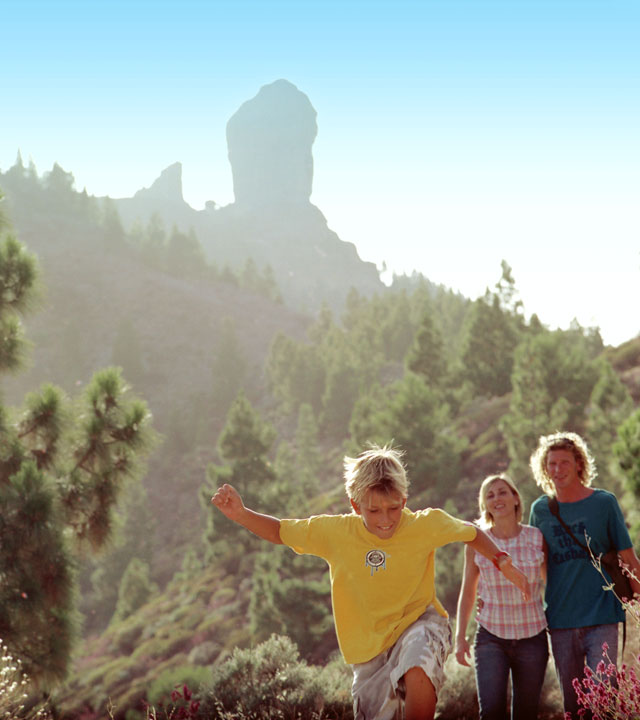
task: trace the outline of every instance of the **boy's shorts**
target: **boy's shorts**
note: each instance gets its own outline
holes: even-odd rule
[[[413,667],[421,667],[431,681],[438,696],[444,681],[444,663],[452,648],[452,636],[448,618],[440,616],[431,605],[421,616],[404,631],[393,646],[367,662],[352,665],[354,676],[352,691],[354,702],[354,720],[391,720],[402,717],[402,702],[405,692],[403,677],[406,672]]]

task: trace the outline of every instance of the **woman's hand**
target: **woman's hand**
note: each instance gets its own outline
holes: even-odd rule
[[[458,663],[465,666],[469,667],[470,665],[469,661],[471,656],[470,650],[470,646],[466,637],[456,637],[455,648],[455,655]]]

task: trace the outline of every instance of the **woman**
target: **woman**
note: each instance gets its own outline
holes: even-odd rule
[[[508,584],[491,562],[469,547],[465,548],[463,579],[458,600],[455,653],[459,664],[469,666],[470,648],[465,633],[478,595],[477,629],[474,645],[474,662],[481,720],[503,720],[508,717],[507,704],[507,691],[510,674],[512,682],[512,700],[511,717],[515,720],[534,720],[537,716],[539,700],[548,657],[548,643],[541,591],[546,569],[542,534],[538,529],[521,523],[523,514],[522,499],[511,479],[503,474],[488,476],[482,483],[479,494],[480,522],[497,545],[512,557],[514,564],[526,574],[531,586],[531,600],[524,601],[521,593]]]

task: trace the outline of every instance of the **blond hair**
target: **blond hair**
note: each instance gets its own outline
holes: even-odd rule
[[[574,432],[557,432],[550,435],[540,437],[538,447],[530,457],[530,465],[535,481],[545,494],[552,496],[556,493],[554,485],[546,470],[546,465],[548,454],[551,450],[565,450],[571,452],[576,460],[578,476],[582,485],[586,487],[590,487],[597,474],[595,460],[589,451],[585,440]]]
[[[523,501],[519,491],[510,477],[505,474],[495,474],[486,477],[483,481],[481,485],[478,498],[478,502],[480,514],[479,523],[485,528],[493,527],[495,523],[494,519],[487,507],[487,498],[490,488],[496,481],[501,480],[505,482],[513,494],[517,499],[518,502],[515,508],[515,518],[517,523],[522,522],[523,512]]]
[[[350,500],[360,505],[367,491],[372,490],[387,494],[397,493],[407,499],[409,482],[401,458],[404,453],[400,450],[387,445],[383,447],[372,444],[368,450],[362,452],[356,458],[344,457],[344,476],[346,493]]]

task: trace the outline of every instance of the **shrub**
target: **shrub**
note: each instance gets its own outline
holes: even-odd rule
[[[35,706],[29,702],[29,696],[28,692],[30,685],[29,677],[23,672],[21,660],[13,658],[5,644],[0,639],[0,718],[15,718],[19,717],[25,720],[49,720],[51,716],[48,710],[39,703]]]
[[[352,717],[350,686],[350,679],[340,662],[331,663],[324,668],[312,667],[300,659],[298,648],[287,637],[272,635],[270,639],[252,649],[236,649],[228,660],[215,670],[213,682],[205,688],[201,698],[200,715],[210,720],[222,720],[231,716],[257,720],[308,718],[327,718],[344,719]]]

